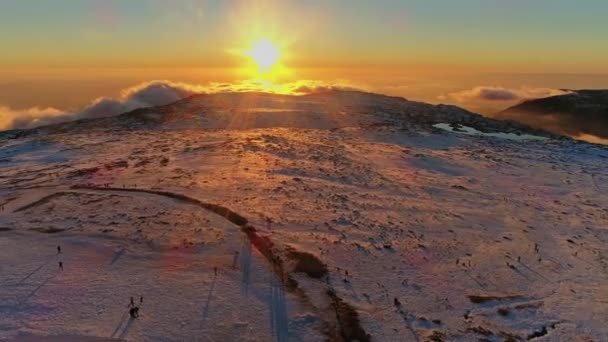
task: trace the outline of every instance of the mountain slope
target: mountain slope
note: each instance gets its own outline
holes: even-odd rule
[[[252,93],[196,96],[167,106],[134,111],[119,117],[50,126],[0,139],[0,307],[0,340],[67,340],[187,341],[196,339],[222,341],[399,341],[542,340],[603,340],[608,333],[604,318],[608,316],[608,208],[608,148],[565,139],[513,140],[471,134],[457,122],[482,130],[524,126],[485,119],[454,107],[427,105],[385,96],[351,92],[336,92],[296,97]],[[130,297],[135,297],[141,316],[130,320],[127,310]],[[453,133],[433,127],[437,122],[453,124]]]
[[[608,90],[578,90],[568,94],[526,101],[503,111],[493,117],[500,119],[506,119],[518,121],[534,127],[542,128],[558,134],[563,134],[575,137],[583,135],[591,135],[608,140]]]

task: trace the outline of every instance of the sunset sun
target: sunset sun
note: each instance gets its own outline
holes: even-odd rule
[[[269,40],[261,39],[253,45],[253,47],[248,51],[246,53],[253,61],[258,67],[260,72],[268,72],[277,64],[279,59],[281,55],[278,47]]]

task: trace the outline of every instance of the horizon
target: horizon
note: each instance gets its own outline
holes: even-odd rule
[[[101,98],[120,98],[121,92],[155,80],[163,80],[203,88],[222,83],[237,85],[258,78],[276,85],[307,81],[313,83],[348,87],[435,104],[442,103],[456,105],[477,113],[490,116],[525,100],[559,94],[561,89],[608,89],[608,47],[601,43],[608,26],[600,14],[608,12],[608,4],[596,0],[583,6],[567,1],[475,1],[443,2],[439,5],[417,0],[406,2],[384,0],[373,4],[365,1],[305,2],[272,0],[224,2],[191,0],[178,2],[151,1],[132,3],[92,0],[75,2],[64,0],[43,3],[28,0],[0,2],[0,41],[3,53],[0,57],[0,114],[6,118],[42,113],[77,112]],[[276,51],[278,61],[271,72],[259,72],[249,51],[258,41],[267,41]]]

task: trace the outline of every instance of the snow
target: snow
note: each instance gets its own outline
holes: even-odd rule
[[[482,132],[474,128],[462,125],[459,125],[456,130],[452,125],[445,123],[438,123],[432,126],[434,127],[451,132],[452,132],[470,135],[478,135],[490,137],[494,137],[504,139],[517,140],[521,141],[526,140],[546,140],[549,138],[528,134],[519,134],[499,132],[495,133],[488,133]]]
[[[361,325],[374,341],[414,341],[440,336],[449,341],[503,340],[510,335],[525,339],[539,333],[539,340],[601,340],[608,337],[608,246],[608,150],[600,146],[553,140],[512,140],[397,127],[336,127],[324,124],[292,127],[281,120],[282,111],[264,110],[264,116],[276,114],[249,128],[239,120],[227,129],[139,129],[116,131],[77,131],[0,141],[0,157],[9,159],[0,168],[0,243],[0,339],[32,341],[113,339],[167,341],[195,340],[212,341],[327,341],[327,330],[336,331],[336,315],[325,293],[331,289],[358,312]],[[242,227],[200,203],[220,205],[246,218],[260,236],[272,240],[274,255],[284,260],[283,268],[271,263]],[[314,279],[293,271],[293,263],[287,256],[290,249],[312,254],[328,266],[330,279]],[[126,313],[129,298],[144,295],[140,318],[131,321]],[[297,289],[285,285],[287,276],[298,282]],[[485,301],[474,303],[469,296],[489,296]],[[254,109],[272,107],[272,103],[263,103]],[[58,261],[64,262],[64,271],[58,270]]]

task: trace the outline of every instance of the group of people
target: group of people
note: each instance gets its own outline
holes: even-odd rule
[[[128,306],[129,310],[129,315],[130,313],[131,318],[138,318],[139,316],[139,307],[135,305],[134,298],[132,297],[130,297],[130,302]],[[140,296],[140,300],[139,301],[140,305],[143,304],[143,296]]]
[[[130,302],[128,306],[131,318],[138,318],[139,316],[139,306],[136,306],[135,303],[134,297],[130,297]],[[62,253],[61,246],[57,245],[57,254],[59,255]],[[63,262],[59,260],[59,270],[63,270]],[[143,304],[143,296],[140,296],[139,301],[139,305]],[[214,267],[214,271],[217,276],[217,267]]]
[[[62,271],[63,271],[63,262],[60,260],[58,263],[59,267],[58,269]],[[61,246],[58,245],[57,248],[57,253],[58,255],[61,254]]]

